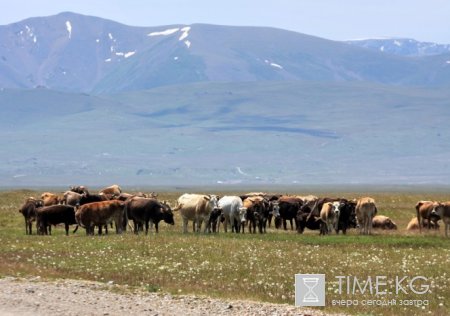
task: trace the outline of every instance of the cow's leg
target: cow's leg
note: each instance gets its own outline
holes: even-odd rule
[[[188,231],[187,227],[188,225],[188,219],[183,217],[182,219],[183,221],[183,233],[187,233]]]
[[[149,225],[149,221],[147,221],[149,220],[145,221],[145,235],[148,235]]]
[[[283,218],[282,220],[283,222],[283,226],[284,230],[287,230],[287,224],[286,219]]]
[[[69,226],[66,222],[65,225],[66,236],[70,235],[69,234]]]
[[[156,220],[154,224],[155,226],[155,232],[158,233],[158,226],[159,222],[157,221]]]
[[[52,230],[51,225],[48,225],[49,236],[50,235],[52,235]],[[47,236],[47,231],[45,233]]]

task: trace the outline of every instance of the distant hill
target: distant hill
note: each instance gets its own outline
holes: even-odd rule
[[[148,90],[101,96],[57,92],[45,89],[21,90],[3,89],[0,93],[0,102],[4,115],[0,116],[0,154],[2,161],[0,168],[0,186],[49,185],[69,185],[77,183],[99,185],[117,182],[124,185],[216,185],[227,186],[239,185],[378,184],[449,184],[450,128],[446,121],[450,114],[450,88],[426,89],[357,83],[317,83],[293,81],[265,82],[242,83],[197,83],[161,87]]]
[[[416,57],[428,56],[444,54],[450,54],[450,45],[446,44],[440,44],[429,42],[420,42],[413,39],[401,38],[387,38],[385,39],[364,39],[347,41],[347,43],[360,47],[362,47],[381,52],[403,56]]]
[[[0,27],[0,88],[27,88],[44,87],[57,90],[77,92],[111,93],[121,91],[143,90],[166,85],[203,82],[296,81],[348,82],[357,81],[402,85],[438,86],[450,83],[450,66],[446,61],[437,60],[426,56],[414,59],[385,54],[340,42],[332,41],[285,30],[260,27],[239,27],[198,24],[151,27],[131,27],[108,20],[66,12],[54,16],[33,18]]]

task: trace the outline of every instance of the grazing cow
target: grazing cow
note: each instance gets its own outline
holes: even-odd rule
[[[115,185],[110,186],[103,189],[98,192],[100,193],[98,194],[107,196],[108,201],[110,199],[112,199],[118,197],[122,192],[120,186],[115,184]]]
[[[149,198],[134,197],[130,199],[126,202],[126,212],[128,217],[133,219],[134,225],[134,230],[135,234],[138,234],[138,224],[145,224],[145,234],[148,235],[149,223],[150,221],[155,225],[156,233],[158,233],[158,225],[161,220],[171,225],[174,225],[173,213],[169,206],[159,202],[158,200]],[[126,223],[123,223],[124,227],[126,227]]]
[[[208,223],[211,213],[214,209],[218,209],[218,201],[217,196],[213,195],[191,194],[186,193],[180,196],[177,201],[177,205],[174,211],[179,210],[183,221],[183,232],[187,233],[188,229],[187,228],[189,219],[194,222],[194,231],[200,232],[201,226],[204,221],[205,223],[204,233],[208,231]]]
[[[397,230],[397,226],[389,217],[382,215],[375,215],[372,221],[373,224],[373,228],[378,228],[388,230]]]
[[[115,222],[116,229],[116,233],[120,234],[122,232],[123,224],[124,219],[127,220],[125,209],[125,202],[117,200],[107,200],[109,201],[95,202],[82,205],[76,210],[75,217],[77,224],[86,229],[87,235],[94,235],[94,226],[103,226],[113,222]]]
[[[339,205],[340,207],[340,202],[328,202],[323,204],[320,214],[320,219],[321,217],[322,223],[320,233],[322,235],[328,234],[332,232],[333,228],[337,231],[338,231],[338,225],[340,214]]]
[[[295,220],[297,214],[303,203],[302,199],[295,197],[283,196],[278,199],[280,219],[275,221],[276,228],[280,228],[280,220],[282,221],[284,230],[287,230],[287,221],[291,222],[290,223],[291,229],[292,231],[294,229],[293,220]]]
[[[322,226],[322,221],[320,217],[311,216],[310,217],[308,212],[304,212],[300,211],[297,214],[296,218],[297,232],[301,234],[303,233],[305,228],[307,228],[311,230],[320,230]]]
[[[43,194],[42,192],[41,198],[43,201],[43,205],[45,206],[56,205],[60,203],[60,201],[59,197],[55,194],[48,192],[44,192]]]
[[[406,228],[406,230],[410,231],[413,230],[419,230],[419,226],[418,219],[416,216],[411,219]],[[428,226],[428,222],[426,219],[422,219],[421,224],[422,227],[424,228]],[[437,223],[431,222],[431,228],[438,229],[439,229],[439,224]]]
[[[42,200],[38,200],[32,197],[31,197],[26,200],[24,204],[19,211],[24,217],[25,221],[26,235],[31,235],[32,233],[32,223],[36,218],[36,209],[43,206],[43,202]]]
[[[358,200],[356,207],[356,217],[360,227],[360,234],[371,234],[372,226],[372,218],[376,215],[377,211],[374,199],[369,197],[365,197]]]
[[[42,235],[51,234],[51,225],[56,225],[64,222],[65,227],[66,235],[69,235],[69,225],[76,224],[75,215],[75,210],[73,206],[65,205],[52,205],[37,209],[36,220],[36,224],[38,232]],[[50,229],[47,232],[47,226]],[[78,229],[76,227],[75,231]]]
[[[435,205],[432,211],[432,215],[439,216],[442,220],[444,222],[445,236],[448,237],[448,232],[450,228],[450,202],[445,202],[443,203],[439,203]]]
[[[236,233],[240,232],[241,225],[245,224],[246,219],[246,215],[247,209],[243,205],[242,199],[238,196],[223,196],[218,202],[219,207],[221,208],[223,213],[224,219],[223,226],[224,224],[224,231],[227,232],[228,224],[232,225],[231,226],[231,231]]]
[[[416,209],[416,214],[419,225],[419,231],[423,225],[421,225],[421,219],[423,219],[427,221],[428,225],[428,229],[432,228],[431,227],[431,223],[435,224],[432,226],[437,227],[437,222],[440,218],[435,214],[432,214],[432,211],[438,202],[430,201],[418,201],[415,207]]]

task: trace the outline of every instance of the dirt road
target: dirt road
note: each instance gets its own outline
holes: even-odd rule
[[[136,290],[132,291],[126,287],[103,283],[73,280],[42,281],[39,277],[35,278],[20,278],[6,277],[0,279],[0,315],[10,316],[14,315],[35,316],[44,315],[48,316],[55,315],[121,315],[125,314],[134,315],[279,315],[325,315],[321,312],[302,309],[289,305],[273,304],[244,301],[213,299],[203,297],[179,295],[173,296],[169,294],[151,293]]]

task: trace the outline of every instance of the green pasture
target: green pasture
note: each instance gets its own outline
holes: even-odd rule
[[[183,234],[179,214],[175,215],[176,224],[172,226],[161,223],[159,234],[135,235],[129,232],[121,235],[111,233],[107,236],[86,236],[82,229],[66,238],[63,228],[54,228],[52,236],[25,235],[23,217],[18,211],[25,198],[29,196],[39,196],[39,191],[0,191],[0,276],[40,276],[45,279],[59,278],[82,279],[123,284],[146,291],[158,291],[176,294],[193,294],[232,299],[244,299],[289,304],[294,304],[294,275],[298,273],[325,273],[327,282],[326,291],[327,306],[320,309],[326,312],[338,312],[367,315],[450,315],[450,238],[443,237],[443,230],[419,233],[406,231],[405,227],[415,213],[414,205],[420,199],[448,200],[445,194],[395,193],[320,193],[321,196],[338,196],[353,198],[369,195],[375,198],[380,213],[391,217],[400,228],[396,231],[375,231],[373,236],[359,236],[354,229],[345,236],[341,235],[319,236],[317,231],[308,231],[301,235],[293,231],[283,231],[270,228],[267,234],[207,234]],[[425,294],[404,293],[377,296],[367,293],[354,295],[343,293],[339,296],[336,276],[354,276],[364,281],[368,276],[386,276],[389,283],[397,276],[404,277],[425,276],[431,291]],[[378,306],[332,306],[333,300],[348,300],[367,300],[372,299],[406,301],[414,300],[429,301],[427,306],[402,305]],[[179,193],[160,193],[159,198],[168,200],[173,205]]]

